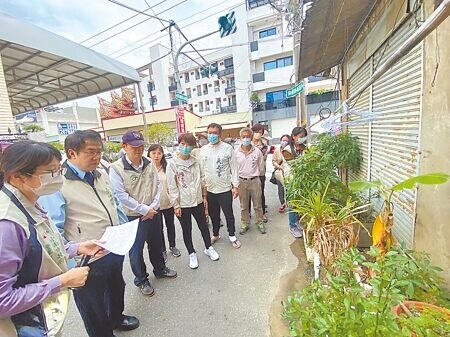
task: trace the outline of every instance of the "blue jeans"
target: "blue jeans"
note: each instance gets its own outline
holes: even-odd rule
[[[288,213],[289,227],[292,228],[297,227],[297,223],[296,223],[299,219],[299,217],[297,213],[293,211],[292,211],[290,207],[288,207]]]

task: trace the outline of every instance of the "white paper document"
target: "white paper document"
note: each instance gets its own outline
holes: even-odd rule
[[[97,244],[106,250],[115,254],[120,255],[126,255],[134,244],[138,227],[139,219],[137,219],[121,225],[107,227],[107,228],[100,241],[105,241],[105,244]]]

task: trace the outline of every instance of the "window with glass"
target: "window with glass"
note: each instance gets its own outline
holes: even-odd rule
[[[286,98],[285,93],[286,93],[285,90],[278,90],[280,91],[267,92],[266,95],[266,102],[271,102],[283,100]]]
[[[264,63],[264,71],[270,70],[273,69],[280,68],[292,65],[293,64],[293,60],[292,56],[290,56],[288,57],[280,58],[276,60],[267,62]]]
[[[259,37],[260,39],[275,35],[276,35],[276,29],[277,28],[274,27],[270,28],[263,30],[259,32]]]

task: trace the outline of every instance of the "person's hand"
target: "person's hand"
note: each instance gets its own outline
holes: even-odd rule
[[[206,198],[204,198],[203,201],[205,212],[206,215],[208,215],[208,203]]]
[[[284,171],[284,166],[282,163],[279,167],[279,170]]]
[[[98,245],[98,243],[103,244],[107,243],[105,241],[93,240],[88,240],[90,241],[81,242],[78,247],[77,254],[80,255],[86,255],[94,257],[99,257],[97,256],[102,255],[106,252],[103,248]]]
[[[233,199],[236,199],[239,195],[239,191],[238,187],[233,187],[232,189],[232,193]]]
[[[87,266],[83,267],[78,267],[71,269],[68,271],[64,273],[59,276],[61,283],[61,288],[76,288],[84,286],[87,279],[90,268]]]
[[[141,217],[141,220],[144,221],[148,219],[153,219],[153,217],[157,214],[157,210],[156,210],[152,208],[151,207],[147,214]]]
[[[176,209],[175,207],[174,212],[177,217],[181,217],[182,211],[180,207],[177,208]]]

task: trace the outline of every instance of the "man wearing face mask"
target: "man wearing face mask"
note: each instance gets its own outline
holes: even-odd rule
[[[248,231],[250,222],[249,209],[248,207],[250,199],[252,200],[256,216],[256,224],[262,235],[266,233],[265,225],[263,221],[263,214],[261,202],[261,182],[259,178],[260,174],[260,169],[263,158],[262,152],[252,144],[253,131],[249,128],[244,128],[240,130],[241,146],[235,150],[239,177],[241,214],[241,227],[240,234],[243,235]]]
[[[220,210],[224,213],[227,225],[229,240],[233,247],[237,249],[241,247],[241,243],[237,238],[235,234],[235,219],[232,206],[233,200],[238,197],[239,193],[238,187],[239,181],[237,171],[235,154],[231,145],[225,143],[221,141],[222,131],[221,125],[212,122],[207,128],[209,144],[202,147],[200,153],[200,160],[205,172],[205,176],[207,192],[208,212],[212,222],[213,232],[212,243],[220,239],[219,231],[220,229]]]
[[[75,131],[65,139],[65,151],[68,159],[62,165],[64,174],[62,191],[39,199],[55,224],[60,230],[67,241],[77,241],[89,239],[100,239],[108,226],[114,226],[129,222],[115,194],[108,176],[105,171],[97,169],[99,164],[103,147],[100,135],[93,130]],[[129,330],[136,329],[139,325],[139,321],[136,317],[123,315],[125,284],[122,274],[124,257],[110,253],[100,259],[91,258],[89,262],[90,273],[85,286],[74,292],[74,299],[84,323],[86,329],[90,337],[114,337],[113,329],[122,330]]]
[[[196,147],[192,150],[191,155],[192,156],[198,159],[200,159],[200,151],[202,147],[208,144],[207,136],[203,134],[199,134],[197,137],[197,147]]]
[[[268,219],[266,215],[267,210],[266,205],[265,195],[266,165],[268,145],[266,140],[263,137],[265,130],[264,126],[258,123],[252,126],[253,136],[252,141],[252,145],[256,147],[261,151],[263,155],[263,159],[261,163],[260,170],[260,174],[259,178],[261,182],[261,203],[263,210],[263,221],[268,223]],[[248,209],[251,210],[251,201],[249,201],[249,205]]]
[[[162,219],[159,210],[161,190],[161,186],[156,168],[148,159],[143,156],[144,150],[144,137],[139,131],[129,130],[122,136],[122,147],[125,153],[123,157],[111,165],[109,175],[114,189],[125,210],[129,221],[140,218],[135,242],[129,253],[131,268],[135,277],[134,282],[144,296],[153,296],[155,290],[150,283],[143,256],[143,249],[147,242],[149,258],[154,268],[153,272],[157,278],[175,278],[178,274],[166,266],[164,260],[162,244]]]

